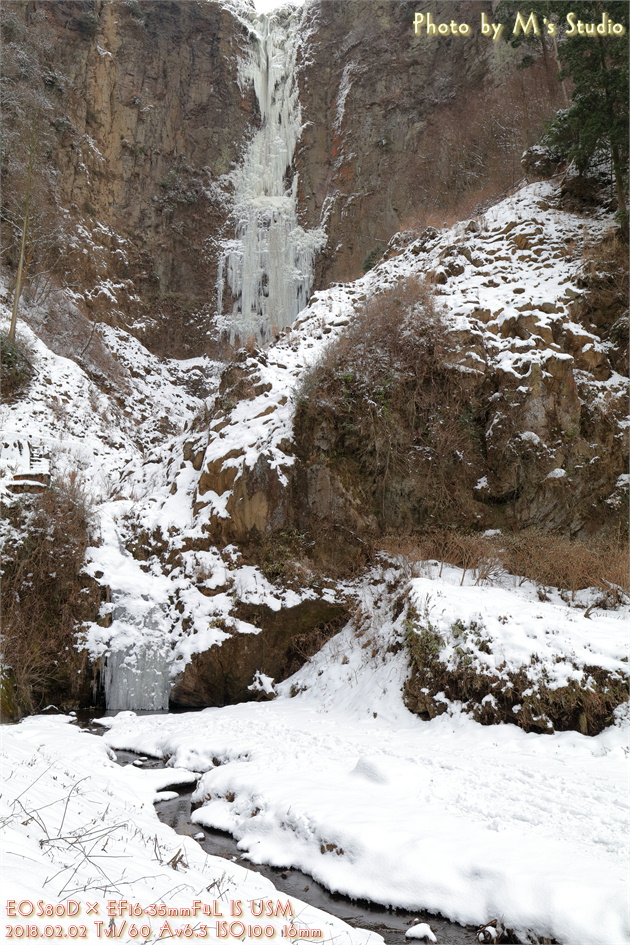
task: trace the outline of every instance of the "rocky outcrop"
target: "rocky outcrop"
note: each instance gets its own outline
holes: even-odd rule
[[[291,527],[308,536],[311,557],[324,568],[352,567],[369,556],[370,543],[385,532],[405,532],[432,526],[558,530],[577,536],[616,529],[623,514],[626,379],[615,369],[621,366],[623,339],[618,329],[623,302],[616,286],[622,284],[624,267],[605,226],[593,220],[583,243],[584,219],[556,210],[553,184],[535,184],[513,196],[480,220],[442,232],[430,227],[418,240],[404,241],[387,262],[352,286],[334,288],[313,301],[297,325],[266,353],[246,355],[226,372],[209,430],[189,445],[200,470],[195,509],[206,518],[209,540],[246,543]],[[440,318],[425,324],[440,337],[427,349],[421,333],[402,342],[396,327],[411,298],[398,298],[398,285],[410,285],[416,272],[426,273]],[[314,350],[323,354],[310,373]],[[592,255],[607,262],[590,266]]]
[[[520,161],[528,181],[544,180],[549,178],[560,171],[566,162],[557,156],[550,148],[539,145],[535,145],[525,150]]]
[[[225,705],[259,698],[259,691],[252,687],[256,673],[263,674],[279,682],[290,675],[337,630],[348,616],[347,607],[322,600],[306,600],[295,606],[275,611],[264,605],[240,605],[235,614],[260,629],[260,632],[235,633],[222,643],[194,656],[171,690],[171,703],[176,706],[190,708]]]
[[[584,292],[561,288],[544,270],[556,264],[541,262],[538,286],[526,267],[542,259],[543,231],[530,220],[514,220],[488,231],[466,234],[441,251],[426,254],[434,260],[438,296],[456,316],[456,325],[446,320],[449,354],[444,363],[434,360],[429,371],[441,379],[442,400],[413,431],[406,427],[404,396],[397,407],[392,378],[370,379],[353,352],[359,343],[383,356],[384,340],[370,320],[364,321],[365,340],[356,339],[333,369],[339,382],[329,368],[317,369],[309,383],[309,400],[296,411],[298,525],[333,534],[343,530],[365,539],[388,530],[406,531],[434,525],[473,528],[541,528],[579,534],[614,528],[621,508],[614,494],[619,476],[625,471],[624,379],[613,370],[619,363],[619,345],[607,343],[617,310],[613,305],[606,326],[597,327],[583,316],[598,304]],[[364,421],[366,413],[386,391],[388,443],[381,444],[383,455],[392,456],[391,466],[372,467],[365,439],[371,435]],[[504,278],[506,305],[493,301],[494,311],[470,305],[458,290],[459,279],[477,270],[484,282],[470,293],[478,305],[484,285],[491,300]],[[455,397],[449,414],[449,387],[456,386],[462,394]],[[423,400],[422,389],[409,391],[408,397]],[[358,372],[364,387],[353,387]],[[407,453],[395,455],[403,442]],[[453,423],[451,435],[440,436]]]

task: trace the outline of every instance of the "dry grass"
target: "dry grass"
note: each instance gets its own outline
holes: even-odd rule
[[[435,529],[418,536],[403,538],[392,535],[379,544],[389,554],[402,555],[418,567],[425,561],[432,559],[464,569],[464,573],[473,571],[478,582],[488,581],[503,570],[523,579],[530,579],[543,587],[555,587],[573,594],[584,587],[599,587],[611,605],[622,595],[630,593],[630,554],[627,543],[614,537],[598,537],[587,540],[573,539],[563,535],[531,530],[505,535],[486,537],[479,533],[464,533],[443,529]]]
[[[588,541],[568,539],[564,536],[537,532],[527,532],[519,535],[510,536],[505,543],[505,549],[501,554],[507,568],[511,573],[523,575],[540,584],[558,587],[574,593],[582,588],[615,586],[626,592],[630,590],[629,554],[627,545],[610,538],[595,538]]]

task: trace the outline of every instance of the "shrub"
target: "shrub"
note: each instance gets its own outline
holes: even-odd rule
[[[90,11],[80,13],[77,19],[79,32],[84,36],[88,38],[92,38],[97,34],[99,21],[97,15]]]
[[[143,18],[143,13],[142,8],[138,0],[126,0],[124,5],[127,10],[131,16],[135,19],[140,20]]]
[[[409,514],[417,524],[471,501],[474,459],[480,452],[481,401],[466,387],[464,375],[450,363],[452,352],[447,328],[435,306],[427,286],[414,278],[398,282],[369,301],[347,329],[329,348],[305,377],[299,392],[295,420],[298,448],[309,455],[318,450],[340,467],[355,463],[356,488],[371,495],[373,510],[382,524],[402,526],[401,516]]]
[[[257,547],[253,549],[252,558],[259,566],[266,579],[271,583],[278,583],[284,586],[292,586],[303,587],[312,582],[312,575],[304,564],[306,548],[304,538],[297,530],[289,529],[264,536]]]
[[[363,264],[363,271],[367,272],[375,267],[381,259],[383,255],[383,249],[380,247],[375,247],[366,257]]]
[[[1,363],[0,382],[0,388],[3,399],[12,399],[16,397],[26,389],[34,373],[33,367],[23,348],[16,341],[10,341],[6,335],[0,335],[0,359]]]
[[[2,591],[3,619],[3,658],[7,671],[4,683],[10,682],[18,712],[22,714],[35,711],[50,702],[75,704],[85,695],[87,656],[76,648],[76,633],[81,621],[97,618],[100,602],[100,590],[96,584],[81,573],[88,541],[89,513],[85,498],[72,482],[69,486],[52,488],[39,495],[26,495],[6,509]]]

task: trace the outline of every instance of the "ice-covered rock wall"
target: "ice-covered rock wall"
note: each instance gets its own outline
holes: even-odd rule
[[[300,226],[297,210],[297,176],[293,168],[294,153],[301,133],[301,113],[295,71],[302,10],[286,8],[269,14],[254,15],[250,23],[252,46],[248,57],[241,63],[240,76],[242,84],[253,83],[260,109],[261,125],[251,140],[241,164],[230,176],[234,191],[233,213],[235,221],[235,237],[226,242],[218,276],[218,311],[223,314],[226,283],[232,296],[232,312],[228,314],[231,340],[252,336],[265,342],[275,330],[290,325],[307,302],[312,288],[314,257],[325,241],[324,231],[319,228],[307,231]]]

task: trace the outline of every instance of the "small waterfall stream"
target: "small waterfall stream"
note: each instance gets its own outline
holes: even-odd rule
[[[293,157],[303,128],[296,76],[296,60],[302,10],[286,7],[269,14],[260,14],[251,20],[252,48],[249,57],[240,64],[240,84],[253,83],[260,110],[261,124],[250,142],[240,166],[230,175],[234,191],[233,215],[235,220],[235,238],[225,242],[218,277],[218,313],[223,314],[224,287],[227,282],[233,301],[232,312],[228,316],[232,341],[252,336],[265,343],[276,330],[290,325],[307,302],[312,288],[314,257],[327,240],[323,229],[304,230],[299,223],[297,208],[298,177],[293,168]]]

